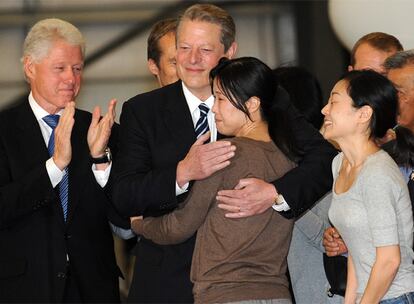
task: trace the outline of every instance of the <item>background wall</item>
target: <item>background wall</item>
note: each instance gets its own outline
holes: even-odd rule
[[[120,112],[122,102],[135,95],[155,88],[157,84],[146,68],[146,42],[150,26],[155,21],[167,15],[177,16],[186,7],[193,3],[189,1],[110,0],[2,0],[0,4],[0,86],[0,109],[11,104],[19,96],[26,94],[27,86],[23,79],[20,61],[22,43],[27,32],[36,21],[49,17],[56,17],[64,19],[78,26],[87,39],[87,57],[94,57],[86,64],[83,87],[77,101],[80,108],[91,110],[95,104],[104,106],[110,98],[119,99],[118,112]],[[328,21],[326,1],[214,1],[219,5],[227,9],[235,19],[239,46],[238,56],[256,56],[272,67],[279,65],[299,64],[306,67],[320,79],[325,93],[329,91],[334,81],[346,65],[346,53],[333,34]],[[106,47],[111,50],[106,53],[101,49]]]

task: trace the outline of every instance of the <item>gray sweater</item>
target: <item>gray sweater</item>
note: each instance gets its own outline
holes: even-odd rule
[[[271,209],[259,215],[241,219],[229,219],[224,216],[225,212],[217,207],[216,194],[220,189],[233,189],[241,178],[254,177],[273,182],[295,166],[272,142],[264,142],[243,138],[234,138],[230,140],[237,146],[236,156],[231,160],[231,165],[208,178],[195,183],[187,199],[180,208],[165,216],[156,218],[145,218],[140,228],[143,236],[160,244],[170,244],[182,242],[197,232],[197,237],[192,261],[191,278],[194,284],[193,292],[196,303],[216,303],[255,299],[290,298],[286,273],[286,260],[293,224],[291,220],[286,219]]]
[[[349,190],[340,194],[336,194],[333,187],[333,198],[329,213],[329,217],[333,225],[338,229],[348,248],[353,260],[358,282],[357,297],[359,302],[366,287],[376,256],[376,247],[395,245],[399,245],[401,254],[401,264],[393,282],[383,299],[393,298],[414,290],[413,239],[413,218],[407,186],[398,167],[388,154],[381,150],[367,158],[353,184]],[[343,152],[334,159],[332,166],[334,180],[335,184],[343,159]]]

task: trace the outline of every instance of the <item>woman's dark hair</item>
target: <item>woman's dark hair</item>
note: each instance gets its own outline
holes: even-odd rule
[[[384,150],[386,150],[398,165],[402,167],[410,168],[414,168],[414,136],[413,132],[409,129],[401,126],[395,127],[396,136],[396,140],[390,143],[392,145],[385,144]]]
[[[273,70],[273,72],[276,82],[280,84],[288,93],[292,103],[306,119],[310,123],[317,129],[319,130],[323,122],[324,118],[321,111],[324,105],[321,87],[316,77],[302,67],[292,66],[288,66],[284,67],[279,67]]]
[[[248,99],[255,96],[260,99],[262,117],[268,124],[269,134],[273,141],[287,157],[296,162],[301,153],[292,134],[291,121],[284,108],[289,101],[289,97],[285,90],[276,84],[271,70],[268,66],[258,59],[253,57],[243,57],[230,60],[226,58],[222,58],[216,67],[211,70],[210,75],[210,83],[213,92],[213,80],[217,79],[224,94],[235,107],[244,113],[250,118],[246,103]]]
[[[373,112],[369,126],[370,130],[370,138],[381,138],[386,134],[387,130],[395,126],[396,122],[396,115],[398,99],[397,91],[389,80],[379,73],[369,70],[356,71],[354,70],[345,74],[341,79],[346,81],[348,84],[347,94],[352,98],[354,107],[358,109],[366,105],[370,106],[372,108]]]

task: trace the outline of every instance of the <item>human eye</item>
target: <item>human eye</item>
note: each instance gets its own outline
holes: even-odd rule
[[[73,69],[74,73],[77,74],[81,74],[83,70],[83,66],[74,66]]]
[[[328,100],[328,104],[331,105],[335,103],[337,101],[335,101],[333,96],[331,96]]]
[[[333,104],[339,103],[338,102],[339,94],[336,92],[332,92],[328,101],[328,103]]]
[[[188,50],[191,48],[189,46],[185,45],[180,45],[179,48],[181,50]]]
[[[54,67],[53,65],[53,70],[58,71],[63,71],[64,70],[64,66],[62,65],[55,65]]]
[[[224,101],[225,99],[224,98],[221,94],[217,94],[216,96],[216,100],[220,102]]]

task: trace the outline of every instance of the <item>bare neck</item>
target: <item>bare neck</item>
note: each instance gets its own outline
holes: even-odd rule
[[[245,137],[256,140],[261,141],[268,142],[272,140],[269,134],[268,130],[268,126],[266,122],[262,121],[256,121],[248,123],[236,134],[236,137]]]

